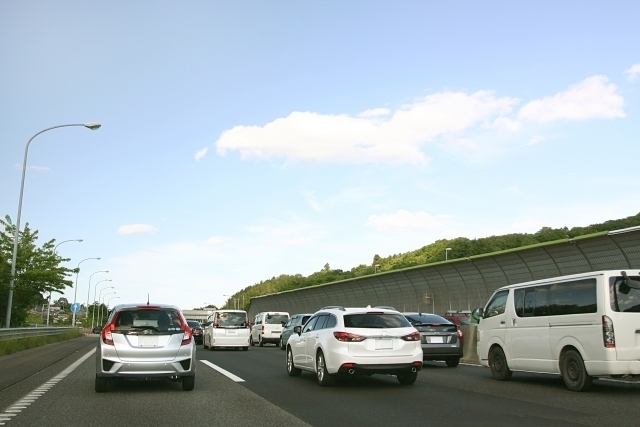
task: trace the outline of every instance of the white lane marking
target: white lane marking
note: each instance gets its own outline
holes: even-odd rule
[[[226,376],[232,380],[236,382],[244,382],[246,381],[237,376],[222,368],[221,368],[214,364],[206,360],[199,360],[203,363],[215,370]]]
[[[57,375],[32,391],[15,402],[2,412],[0,414],[0,425],[4,425],[14,417],[18,415],[22,410],[28,407],[23,405],[29,405],[43,395],[62,379],[72,372],[74,370],[88,358],[95,353],[96,349],[94,348]]]

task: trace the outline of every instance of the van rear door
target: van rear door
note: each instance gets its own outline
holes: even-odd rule
[[[609,306],[608,315],[612,320],[614,328],[616,354],[617,360],[622,360],[626,361],[635,360],[640,360],[640,273],[636,272],[637,275],[627,277],[626,279],[621,276],[614,276],[609,279]]]

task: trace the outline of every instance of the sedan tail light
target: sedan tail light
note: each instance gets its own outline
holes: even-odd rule
[[[462,331],[458,325],[457,328],[457,333],[461,346],[464,344],[464,335]]]
[[[400,337],[402,340],[407,341],[420,341],[421,337],[420,333],[416,331],[407,335]]]
[[[345,332],[339,332],[337,331],[333,333],[334,337],[339,341],[344,342],[360,342],[366,339],[366,337],[364,336],[359,335]]]

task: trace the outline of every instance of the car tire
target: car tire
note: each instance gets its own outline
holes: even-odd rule
[[[316,356],[316,374],[317,380],[319,385],[324,386],[330,386],[334,384],[336,380],[335,376],[328,373],[326,366],[326,360],[322,350],[319,350]]]
[[[107,391],[108,378],[104,377],[99,377],[96,373],[95,380],[95,391],[99,393],[102,393]]]
[[[401,372],[397,374],[397,378],[400,384],[405,385],[410,385],[415,383],[417,379],[418,375],[418,372],[406,371],[405,372]]]
[[[452,358],[446,360],[446,365],[449,367],[453,368],[458,366],[460,361],[460,358]]]
[[[280,340],[279,345],[281,350],[284,350],[285,348],[285,346],[284,346],[282,338],[280,338]]]
[[[195,383],[195,375],[193,376],[188,376],[182,377],[182,389],[185,391],[191,391],[194,389]]]
[[[206,341],[204,338],[203,341],[203,349],[207,349],[209,347],[206,345]]]
[[[289,376],[300,376],[301,372],[301,369],[295,367],[293,363],[293,359],[292,352],[291,348],[288,348],[287,351],[286,359],[287,367],[287,371]]]
[[[499,347],[495,347],[490,351],[489,356],[489,363],[494,380],[495,379],[501,381],[506,381],[510,379],[512,375],[512,371],[509,369],[505,355],[503,350]]]
[[[253,346],[256,344],[254,342],[252,336],[250,336],[250,345]]]
[[[242,347],[243,352],[244,351],[248,351],[249,348],[247,347]]]
[[[258,343],[260,347],[263,347],[264,343],[263,342],[261,334],[259,337],[259,343]]]
[[[569,390],[579,392],[587,391],[591,388],[593,378],[589,376],[585,368],[583,360],[580,354],[575,350],[568,350],[563,355],[561,359],[560,368],[562,378],[566,386]]]

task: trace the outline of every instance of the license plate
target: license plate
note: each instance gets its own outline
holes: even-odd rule
[[[233,330],[226,330],[226,334],[229,335],[237,335],[237,331]]]
[[[444,343],[444,337],[440,337],[432,336],[433,337],[428,337],[428,343]]]
[[[375,348],[378,349],[392,349],[393,347],[393,341],[390,339],[379,339],[375,340]]]
[[[159,342],[158,337],[150,336],[140,336],[139,339],[139,346],[142,347],[157,347]]]

